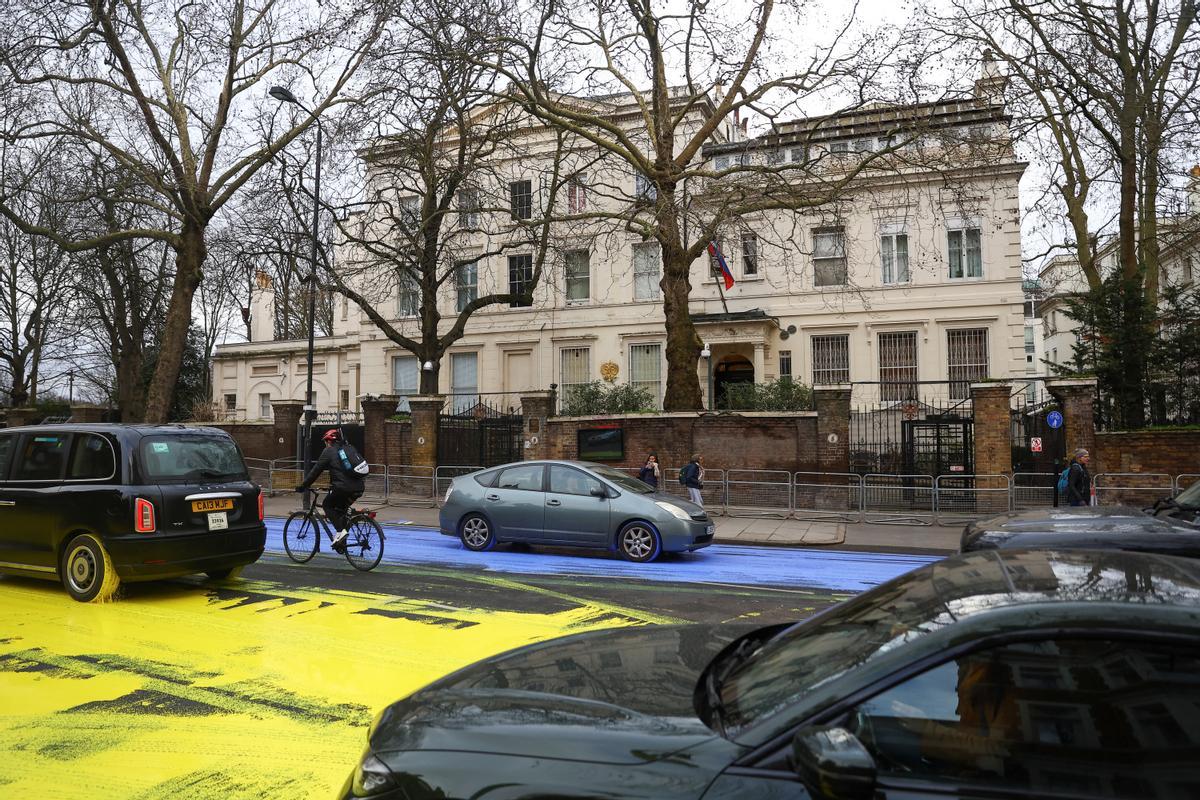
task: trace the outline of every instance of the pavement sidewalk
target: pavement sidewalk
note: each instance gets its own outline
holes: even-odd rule
[[[716,526],[715,541],[720,544],[795,547],[829,547],[833,549],[941,555],[957,552],[961,531],[960,527],[870,524],[771,518],[714,516]],[[355,505],[376,510],[378,521],[390,524],[407,524],[429,528],[438,528],[438,508],[428,505],[401,505],[381,504],[365,498]],[[284,517],[301,507],[299,497],[293,493],[266,498],[266,512],[269,516]]]

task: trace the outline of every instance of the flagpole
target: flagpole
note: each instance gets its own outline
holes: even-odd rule
[[[721,302],[725,313],[728,315],[729,311],[723,290],[724,276],[718,272],[714,277],[716,278],[716,283]]]

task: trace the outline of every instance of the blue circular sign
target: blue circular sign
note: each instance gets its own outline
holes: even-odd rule
[[[1063,425],[1063,418],[1062,413],[1056,410],[1048,413],[1046,417],[1046,421],[1050,428],[1055,429],[1061,428]]]

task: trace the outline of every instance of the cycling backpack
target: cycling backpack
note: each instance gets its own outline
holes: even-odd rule
[[[360,475],[367,475],[370,471],[369,465],[353,446],[343,441],[338,450],[338,455],[340,463],[345,470],[356,473]]]
[[[1071,467],[1069,466],[1063,470],[1058,479],[1057,484],[1057,492],[1064,495],[1067,491],[1069,479],[1069,475]]]
[[[691,464],[683,466],[679,469],[678,474],[678,480],[681,486],[686,486],[686,475],[688,468]]]

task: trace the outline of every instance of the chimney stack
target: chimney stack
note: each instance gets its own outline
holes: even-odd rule
[[[1004,92],[1009,81],[1003,74],[992,50],[986,48],[982,53],[980,76],[974,83],[974,96],[978,99],[996,103],[1002,102]]]

